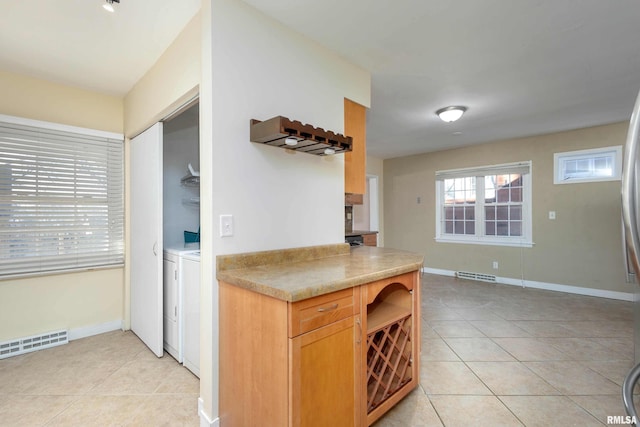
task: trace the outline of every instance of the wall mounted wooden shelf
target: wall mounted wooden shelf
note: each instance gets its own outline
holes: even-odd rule
[[[335,154],[351,151],[353,146],[352,137],[332,132],[280,116],[277,116],[265,121],[261,121],[254,119],[251,120],[250,134],[250,142],[259,143],[322,156],[327,155],[324,151],[328,148],[334,149]],[[286,145],[285,139],[290,137],[297,138],[297,145]]]

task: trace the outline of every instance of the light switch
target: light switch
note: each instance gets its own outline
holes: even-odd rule
[[[548,214],[548,218],[551,220],[555,220],[556,218],[556,212],[554,211],[549,211]]]
[[[220,215],[220,236],[223,237],[228,237],[233,236],[233,217],[234,216],[226,214],[228,215]]]

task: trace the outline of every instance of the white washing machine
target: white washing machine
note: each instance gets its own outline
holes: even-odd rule
[[[184,356],[185,314],[185,289],[197,287],[199,296],[199,262],[197,274],[193,274],[192,267],[185,275],[185,258],[195,253],[199,261],[199,247],[193,247],[187,248],[181,247],[179,248],[165,248],[163,255],[163,291],[164,295],[163,314],[163,323],[164,347],[167,352],[179,362],[183,364]],[[190,266],[193,262],[191,257],[187,262]],[[190,329],[194,325],[189,325]],[[197,302],[199,304],[199,297]]]

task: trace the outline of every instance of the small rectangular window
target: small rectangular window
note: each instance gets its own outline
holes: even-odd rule
[[[612,181],[621,179],[622,159],[622,146],[614,146],[601,148],[559,153],[554,153],[554,184],[561,184],[585,182]]]

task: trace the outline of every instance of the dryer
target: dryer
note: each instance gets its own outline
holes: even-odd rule
[[[188,280],[193,281],[194,277],[193,273],[189,273],[189,279],[185,278],[184,267],[185,256],[196,253],[199,258],[199,248],[195,247],[186,248],[181,247],[177,248],[165,248],[163,254],[163,341],[164,349],[175,359],[180,363],[183,363],[184,357],[184,294],[186,286],[192,286],[194,285],[186,282]],[[197,285],[199,290],[199,272],[197,273],[198,283]]]

